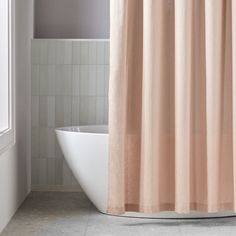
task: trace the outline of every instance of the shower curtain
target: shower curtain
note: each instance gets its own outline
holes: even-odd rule
[[[109,174],[108,213],[122,214],[126,211],[135,211],[149,213],[155,213],[161,211],[175,211],[179,213],[187,213],[193,210],[209,212],[216,212],[226,210],[236,210],[236,0],[111,0],[111,42],[109,108]]]

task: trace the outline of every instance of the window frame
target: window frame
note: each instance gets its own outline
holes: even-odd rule
[[[8,64],[9,78],[8,76],[9,82],[9,90],[8,94],[9,98],[8,100],[9,122],[9,128],[1,132],[0,133],[0,154],[1,154],[10,148],[15,142],[15,6],[14,1],[16,0],[8,0],[8,56],[9,54],[8,59],[9,60]]]

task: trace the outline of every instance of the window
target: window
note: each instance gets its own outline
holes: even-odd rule
[[[12,23],[14,22],[13,18],[13,7],[12,0],[1,0],[0,3],[0,64],[0,152],[1,152],[14,142],[14,137],[14,92],[14,57],[13,51],[14,45],[13,36],[13,27]]]

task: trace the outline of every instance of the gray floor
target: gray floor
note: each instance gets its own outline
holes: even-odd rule
[[[15,215],[11,221],[0,236],[75,236],[116,236],[120,235],[135,236],[151,236],[166,235],[170,236],[189,235],[193,236],[197,235],[206,236],[212,235],[217,236],[225,236],[236,235],[236,218],[213,219],[197,220],[181,220],[133,219],[109,216],[98,213],[83,193],[78,193],[32,192]]]

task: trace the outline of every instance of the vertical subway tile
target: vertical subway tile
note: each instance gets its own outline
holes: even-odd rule
[[[42,95],[46,96],[48,92],[48,85],[47,87],[48,81],[48,67],[45,65],[41,65],[39,68],[39,73],[40,85],[39,92],[40,90],[40,95]]]
[[[40,128],[40,158],[51,158],[55,157],[55,132],[53,128]]]
[[[56,76],[55,77],[55,95],[64,95],[64,82],[65,84],[64,75],[64,68],[61,67],[63,66],[57,65],[55,71]]]
[[[70,65],[63,65],[59,66],[60,65],[56,66],[56,76],[55,80],[56,88],[56,95],[71,95],[72,87],[72,66]]]
[[[47,99],[47,127],[51,127],[54,128],[55,126],[55,96],[48,96]]]
[[[44,159],[38,159],[39,176],[39,185],[46,185],[47,183],[47,159],[43,158]]]
[[[95,125],[96,123],[96,97],[89,97],[88,100],[88,125]]]
[[[32,65],[31,74],[31,94],[33,95],[37,95],[35,96],[39,95],[39,86],[40,82],[39,73],[39,65]]]
[[[47,59],[48,61],[48,65],[55,65],[56,63],[56,44],[54,40],[49,40],[48,43],[48,55],[47,53],[48,59]]]
[[[40,95],[46,96],[49,95],[54,95],[55,93],[55,66],[53,65],[41,65],[39,68],[39,91]]]
[[[55,93],[55,66],[53,65],[41,65],[39,69],[39,80],[40,80],[39,84],[39,89],[40,95],[46,96],[49,95],[54,95]]]
[[[97,97],[96,100],[96,124],[103,124],[105,123],[104,119],[105,117],[104,112],[105,114],[105,101],[104,97]]]
[[[80,99],[79,107],[79,111],[80,117],[79,115],[80,121],[80,125],[87,125],[88,123],[88,97],[84,96],[81,96]]]
[[[67,65],[72,64],[72,42],[61,41],[57,41],[56,44],[56,64],[61,65]]]
[[[64,43],[64,64],[71,65],[72,63],[72,42],[68,41],[67,41],[65,42]]]
[[[97,50],[96,59],[97,57],[96,61],[96,64],[103,65],[104,65],[105,61],[105,46],[104,42],[100,41],[101,42],[97,42]]]
[[[79,96],[76,96],[72,97],[72,125],[74,126],[78,126],[80,123],[80,98]]]
[[[50,185],[55,185],[55,160],[53,159],[47,159],[47,184]]]
[[[79,41],[75,41],[71,44],[73,45],[72,48],[72,64],[77,65],[81,64],[80,63],[80,43]]]
[[[96,68],[97,70],[96,65],[90,65],[89,67],[89,71],[88,86],[88,96],[96,96],[97,78],[96,80],[96,77],[97,75],[96,70]]]
[[[105,91],[105,96],[108,96],[109,90],[109,66],[107,65],[105,65],[104,70],[104,91],[105,89],[104,93]]]
[[[64,97],[62,96],[56,96],[56,100],[55,113],[55,119],[56,127],[64,126]]]
[[[63,158],[63,155],[55,136],[54,127],[64,126],[79,125],[108,124],[108,98],[109,76],[109,42],[97,41],[84,41],[32,40],[32,82],[32,130],[31,134],[32,162],[32,185],[78,185],[78,184]]]
[[[64,64],[64,43],[60,41],[55,41],[56,53],[55,51],[56,57],[56,63],[57,65],[61,65]]]
[[[40,97],[40,127],[55,127],[55,97],[53,96],[44,96]]]
[[[72,89],[72,66],[70,65],[66,65],[68,66],[64,66],[64,91],[63,95],[71,95]]]
[[[40,151],[39,149],[40,154],[40,158],[44,158],[47,157],[47,138],[48,140],[47,132],[47,128],[43,128],[41,126],[39,131],[40,133],[39,137],[40,145]]]
[[[40,61],[40,41],[38,40],[32,40],[31,43],[31,60],[33,65],[39,65]]]
[[[62,185],[63,181],[63,160],[59,159],[55,159],[55,185]]]
[[[32,158],[39,158],[39,144],[40,146],[39,137],[39,128],[35,127],[32,127],[31,130],[31,154]]]
[[[84,41],[80,43],[80,64],[83,65],[88,65],[89,63],[89,43],[85,41]]]
[[[39,96],[32,96],[31,99],[32,99],[31,102],[31,126],[34,127],[39,127]]]
[[[55,137],[56,139],[54,128],[48,128],[47,131],[48,142],[47,151],[47,157],[52,158],[56,157],[55,156]]]
[[[73,65],[72,78],[72,94],[73,96],[77,96],[79,95],[79,91],[80,77],[80,72],[79,65]]]
[[[71,185],[72,177],[71,171],[68,166],[66,162],[67,161],[63,161],[62,172],[63,181],[63,185]]]
[[[41,159],[32,159],[31,162],[31,183],[34,187],[35,186],[39,185],[39,160]]]
[[[88,78],[89,74],[88,67],[89,69],[88,65],[81,65],[79,69],[80,75],[79,91],[79,93],[82,97],[83,96],[88,94]]]
[[[110,57],[110,53],[109,44],[110,46],[109,42],[107,42],[103,43],[105,44],[105,48],[104,51],[105,49],[104,55],[105,53],[104,58],[104,63],[105,65],[109,65]]]
[[[47,58],[48,48],[47,40],[40,40],[40,50],[39,48],[40,52],[40,62],[38,62],[42,65],[46,65],[48,63],[47,59],[49,58]]]
[[[55,147],[55,158],[58,159],[64,159],[62,151],[60,146],[59,145],[58,141],[56,138]]]
[[[72,112],[71,108],[72,100],[71,96],[68,96],[64,97],[64,125],[67,126],[71,125],[71,118]]]
[[[39,116],[40,127],[47,127],[47,98],[46,96],[42,96],[41,95],[39,104],[40,109]]]
[[[55,65],[49,65],[47,69],[47,80],[48,78],[47,85],[47,95],[55,95],[56,78],[55,69]]]
[[[48,175],[47,181],[48,185],[61,185],[62,183],[62,173],[63,175],[62,166],[62,160],[56,159],[48,159],[47,162],[47,177]]]
[[[109,105],[108,101],[108,97],[105,97],[104,113],[104,124],[108,124],[108,107],[109,109],[108,103]]]
[[[96,74],[97,80],[97,90],[96,95],[99,96],[104,96],[105,94],[105,69],[104,65],[98,65],[97,68],[96,72],[97,76]]]
[[[71,100],[72,100],[71,96],[56,96],[56,110],[55,119],[56,127],[64,126],[68,126],[71,125],[71,117],[72,113],[71,108]]]
[[[97,60],[96,53],[96,49],[97,51],[96,46],[96,42],[92,41],[90,42],[89,43],[89,51],[88,49],[89,57],[89,62],[88,64],[92,65],[96,65],[96,58]]]

